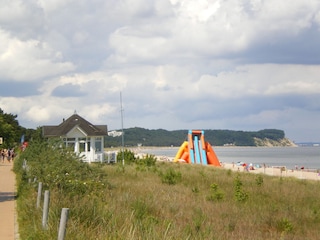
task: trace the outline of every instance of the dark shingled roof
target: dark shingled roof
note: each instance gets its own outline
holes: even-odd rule
[[[44,137],[54,137],[65,136],[69,132],[76,126],[86,133],[87,136],[105,136],[108,134],[107,131],[107,125],[94,125],[89,122],[77,114],[75,113],[70,117],[62,122],[60,125],[56,126],[43,126],[42,128],[43,132],[42,132]]]

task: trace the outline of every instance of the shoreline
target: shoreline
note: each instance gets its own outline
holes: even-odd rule
[[[240,166],[234,163],[231,163],[221,162],[221,167],[217,167],[217,168],[221,168],[238,172],[258,174],[262,174],[270,176],[279,177],[292,177],[297,179],[306,180],[312,180],[319,181],[320,179],[320,174],[319,170],[315,169],[289,169],[285,166],[266,166],[258,167],[260,168],[255,167],[251,169],[245,166]],[[174,157],[170,157],[163,155],[157,155],[154,157],[158,160],[156,161],[162,162],[164,161],[173,163]],[[135,153],[136,156],[142,158],[146,155],[148,154],[144,153]],[[210,165],[203,165],[206,166],[212,166]]]
[[[227,169],[229,169],[233,171],[244,172],[256,174],[263,174],[271,176],[280,177],[293,177],[298,179],[307,180],[314,180],[319,181],[320,179],[320,172],[310,171],[310,169],[289,169],[284,166],[273,166],[256,168],[253,170],[251,170],[243,166],[237,166],[236,164],[230,163],[222,163],[222,168]]]
[[[254,170],[250,170],[243,166],[239,166],[235,163],[225,162],[221,162],[221,168],[228,169],[234,171],[251,173],[258,174],[263,174],[271,176],[280,177],[293,177],[297,179],[313,180],[320,181],[320,174],[319,169],[312,169],[308,168],[302,169],[298,168],[288,168],[284,165],[280,166],[273,166],[267,165],[265,166],[255,167]],[[168,146],[164,147],[158,147],[142,146],[140,147],[133,147],[128,149],[134,152],[135,156],[141,158],[148,154],[147,151],[150,150],[154,150],[179,149],[179,147]],[[155,158],[159,161],[173,162],[174,158],[173,156],[162,155],[155,154]],[[235,148],[235,146],[221,146],[221,148]],[[265,148],[271,148],[269,147],[262,147]],[[292,148],[291,146],[287,148]],[[276,148],[278,147],[273,147]],[[211,165],[206,165],[209,166]]]

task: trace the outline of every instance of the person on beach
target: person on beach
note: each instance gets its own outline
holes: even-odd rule
[[[7,160],[10,164],[11,158],[11,151],[8,147],[7,152]]]
[[[14,149],[13,147],[10,151],[10,154],[12,162],[14,161],[15,155]]]
[[[0,156],[3,163],[4,161],[4,149],[1,149],[0,154]]]
[[[248,171],[248,166],[245,162],[243,165],[243,171]]]
[[[1,152],[1,156],[3,164],[5,160],[6,157],[7,159],[7,149],[2,149]]]

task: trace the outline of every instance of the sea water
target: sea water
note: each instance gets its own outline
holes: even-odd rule
[[[299,168],[303,167],[306,169],[320,169],[320,147],[213,147],[220,162],[231,163],[244,162],[250,164],[271,166],[285,166],[289,169]],[[160,148],[142,149],[141,152],[155,155],[160,156],[174,157],[179,149],[175,147],[170,148]]]

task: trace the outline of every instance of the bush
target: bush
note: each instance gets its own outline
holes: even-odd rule
[[[137,164],[136,168],[137,170],[142,171],[149,170],[150,168],[154,168],[156,166],[156,162],[157,160],[154,155],[149,155],[147,154],[146,156],[140,159],[137,159],[136,162],[136,166]]]
[[[47,142],[32,142],[15,162],[14,170],[19,177],[19,183],[18,190],[21,184],[25,184],[30,180],[37,179],[37,181],[43,183],[44,188],[50,189],[58,189],[60,192],[69,193],[76,195],[82,195],[88,193],[99,194],[102,189],[106,188],[109,184],[100,167],[96,165],[89,166],[89,164],[83,162],[72,152],[65,148],[60,147],[64,145],[59,141],[51,141]],[[23,167],[24,163],[26,163],[27,167]]]
[[[124,158],[125,164],[131,164],[135,162],[136,160],[136,158],[134,152],[131,151],[127,149],[126,148],[123,152],[122,150],[118,152],[117,157],[117,161],[118,163],[122,163],[122,162]]]
[[[293,224],[286,218],[284,218],[282,219],[278,221],[277,222],[277,223],[276,227],[279,232],[281,232],[288,233],[293,231]]]
[[[162,182],[170,185],[174,185],[175,184],[181,180],[181,172],[177,171],[176,172],[173,168],[169,168],[164,174],[162,173],[160,173],[161,179],[162,177]]]
[[[249,197],[247,192],[243,190],[242,186],[243,184],[241,180],[240,179],[239,175],[238,174],[234,181],[235,199],[238,202],[245,202],[248,198]]]
[[[211,195],[207,196],[207,200],[212,201],[219,201],[223,199],[224,198],[224,194],[219,188],[217,184],[214,183],[210,185],[210,194]]]
[[[262,186],[263,184],[263,179],[262,175],[257,175],[256,180],[255,178],[256,182],[257,187],[258,186]]]

